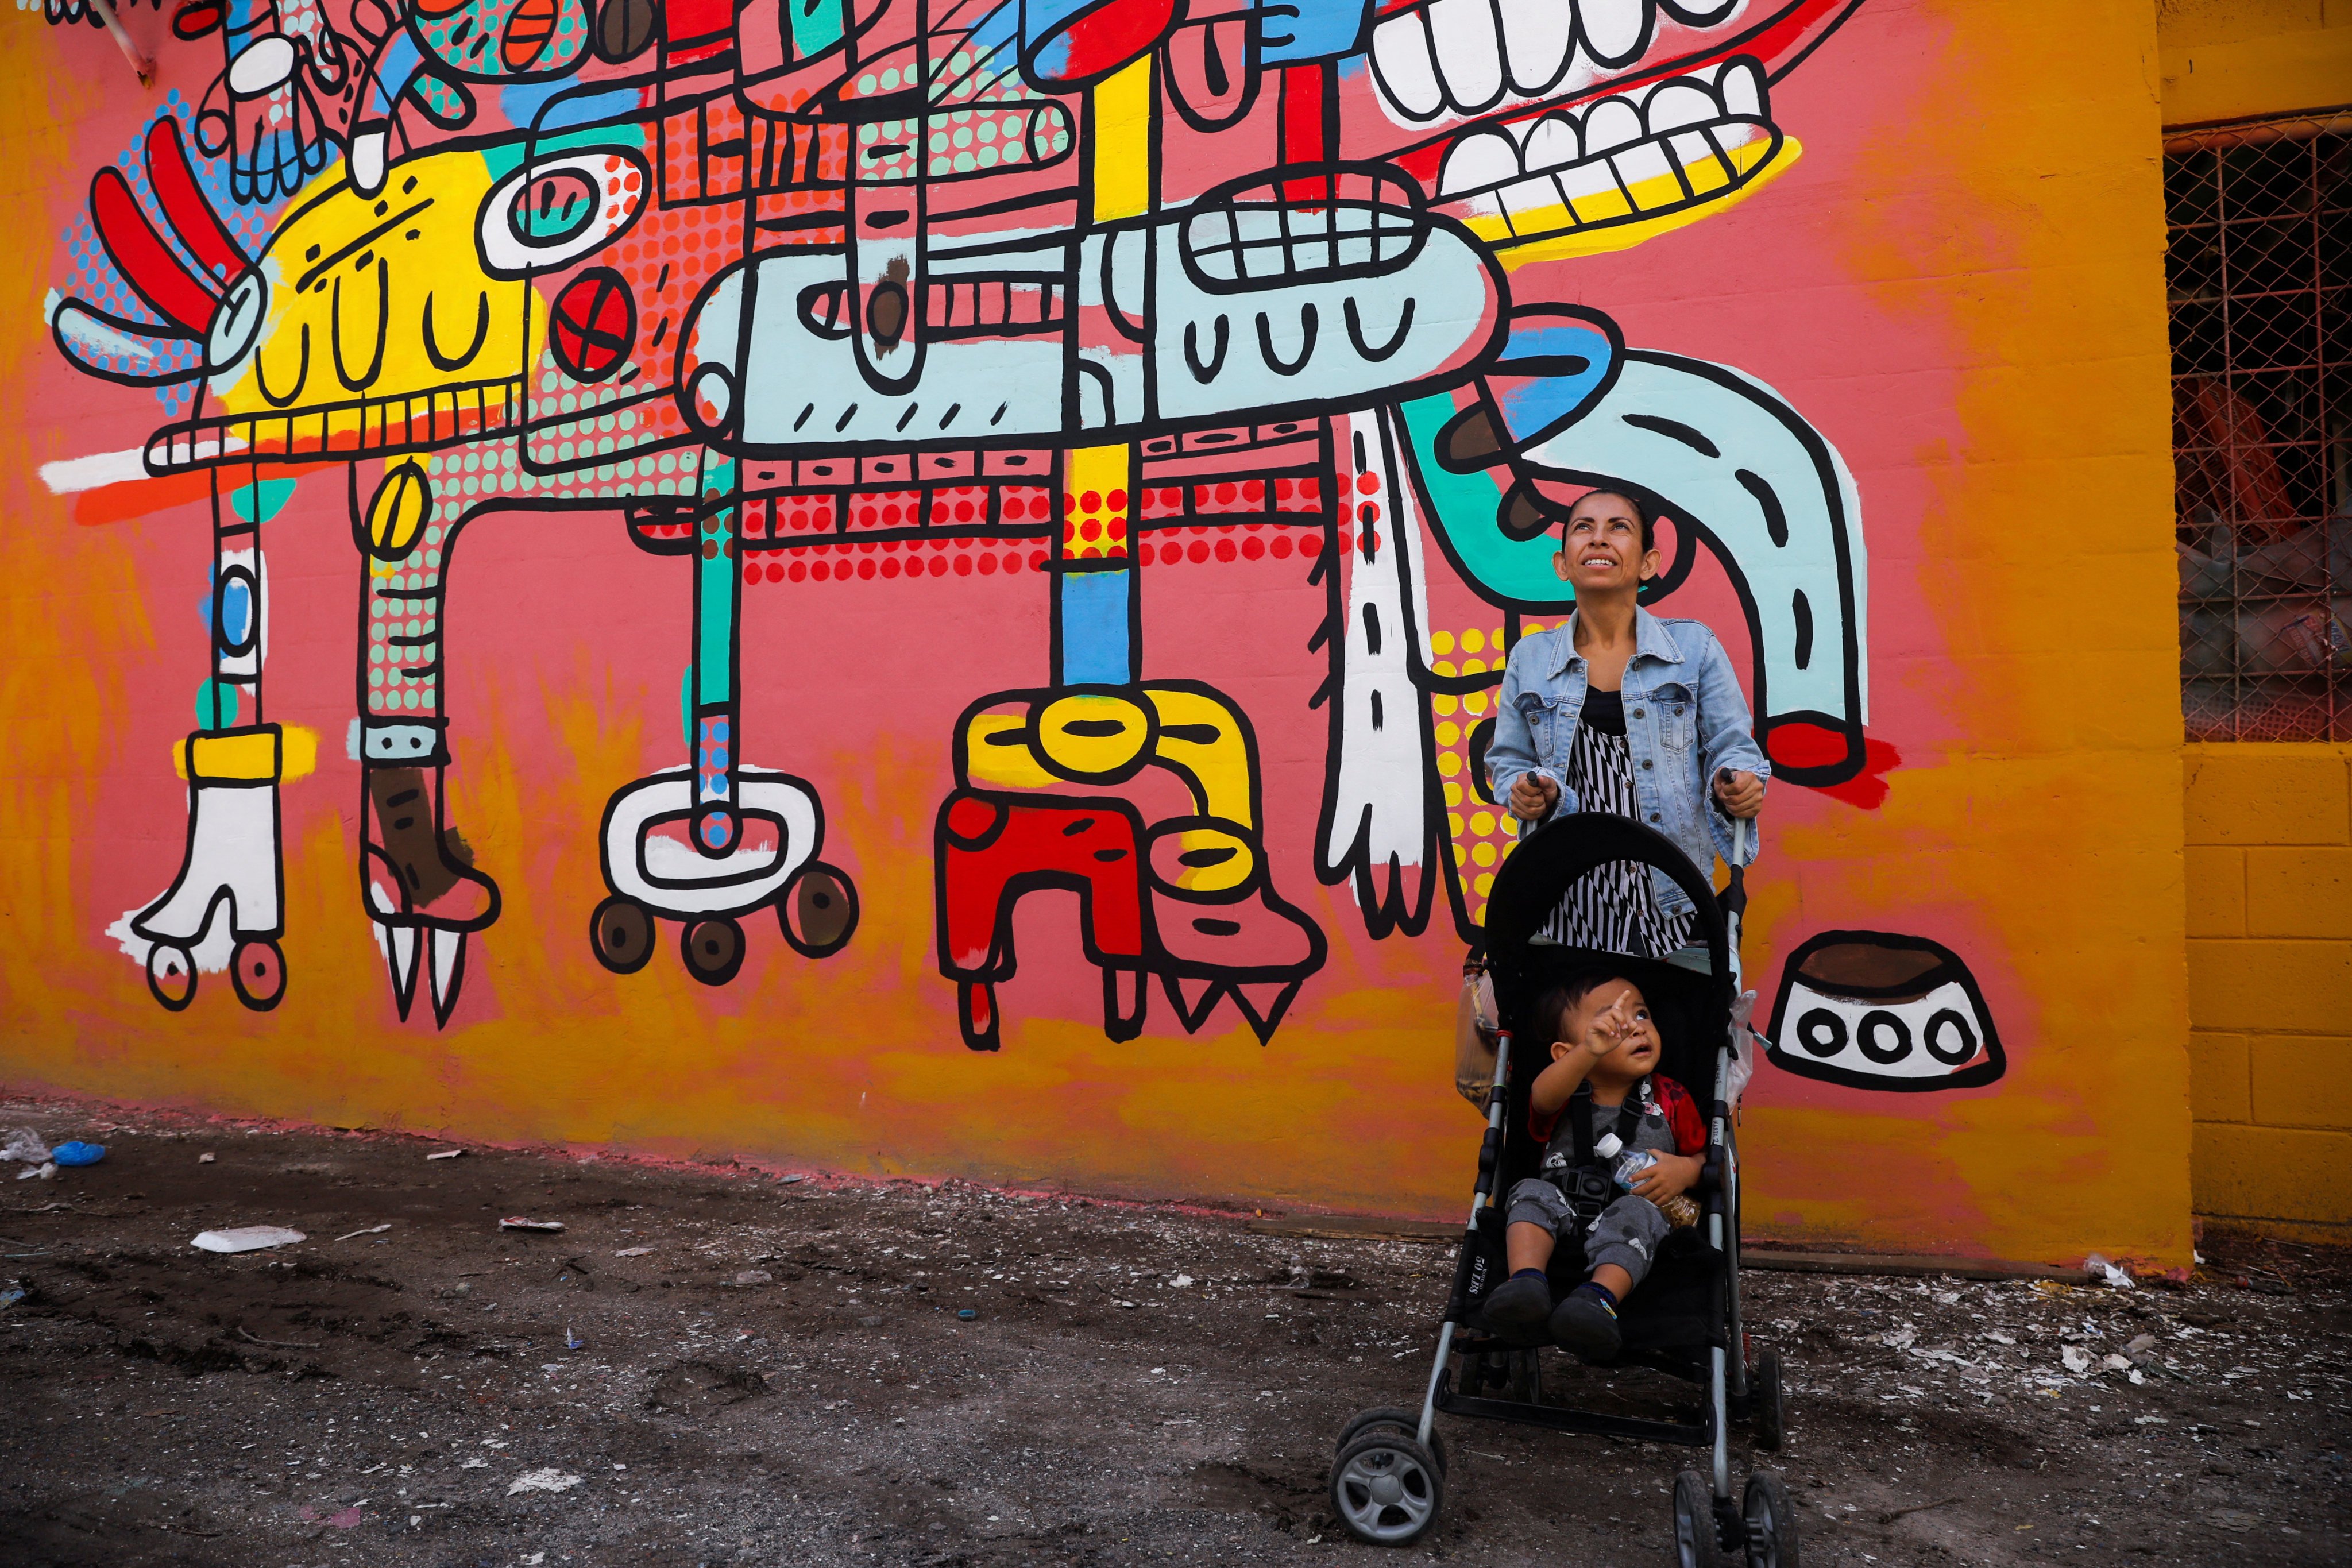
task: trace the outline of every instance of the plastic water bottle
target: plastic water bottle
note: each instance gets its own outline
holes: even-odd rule
[[[1594,1145],[1596,1154],[1604,1160],[1612,1161],[1614,1179],[1619,1187],[1630,1193],[1641,1177],[1657,1163],[1655,1153],[1645,1150],[1625,1151],[1622,1141],[1613,1131],[1603,1133]],[[1657,1205],[1672,1226],[1679,1229],[1695,1225],[1701,1215],[1696,1203],[1685,1194],[1676,1194],[1662,1200]]]
[[[1625,1152],[1621,1139],[1613,1131],[1602,1134],[1595,1145],[1595,1152],[1601,1159],[1613,1162],[1614,1179],[1621,1189],[1631,1192],[1643,1172],[1655,1164],[1655,1155],[1650,1152],[1642,1150]]]

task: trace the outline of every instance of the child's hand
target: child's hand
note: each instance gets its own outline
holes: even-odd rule
[[[1696,1182],[1703,1171],[1704,1162],[1701,1157],[1659,1153],[1651,1166],[1643,1172],[1631,1189],[1633,1194],[1657,1204],[1685,1192]]]
[[[1592,1018],[1576,1047],[1597,1061],[1611,1054],[1633,1035],[1637,1027],[1634,1007],[1630,1005],[1633,993],[1629,986],[1608,1008]]]

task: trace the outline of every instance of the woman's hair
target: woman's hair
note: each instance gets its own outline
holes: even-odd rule
[[[1567,1014],[1601,986],[1616,980],[1632,984],[1628,976],[1614,968],[1594,965],[1571,972],[1563,981],[1542,993],[1537,1004],[1535,1017],[1543,1046],[1548,1046],[1561,1039],[1560,1027]]]
[[[1649,511],[1638,499],[1622,490],[1601,487],[1590,491],[1574,504],[1579,505],[1595,496],[1608,496],[1622,500],[1633,516],[1638,525],[1643,552],[1646,552],[1654,547],[1654,521]],[[1561,531],[1562,548],[1565,549],[1568,522],[1563,519]],[[1571,505],[1570,516],[1574,509]]]

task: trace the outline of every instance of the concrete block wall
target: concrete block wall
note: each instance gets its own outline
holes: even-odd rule
[[[2191,1033],[2194,1205],[2202,1218],[2260,1224],[2270,1231],[2352,1240],[2352,745],[2234,743],[2188,746],[2185,755],[2187,941]]]

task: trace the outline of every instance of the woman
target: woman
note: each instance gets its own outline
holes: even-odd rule
[[[1736,850],[1729,821],[1757,817],[1763,804],[1769,767],[1753,738],[1751,716],[1725,650],[1703,623],[1658,617],[1637,606],[1638,586],[1660,570],[1651,520],[1636,500],[1597,489],[1578,500],[1566,521],[1553,569],[1575,589],[1576,611],[1559,628],[1523,637],[1509,654],[1487,758],[1494,793],[1527,830],[1560,812],[1606,810],[1646,823],[1675,843],[1706,875],[1717,857],[1744,865],[1755,854],[1755,835]],[[1706,950],[1686,945],[1695,911],[1687,895],[1668,878],[1622,862],[1579,880],[1540,935],[1563,944],[1660,958],[1704,970]]]

